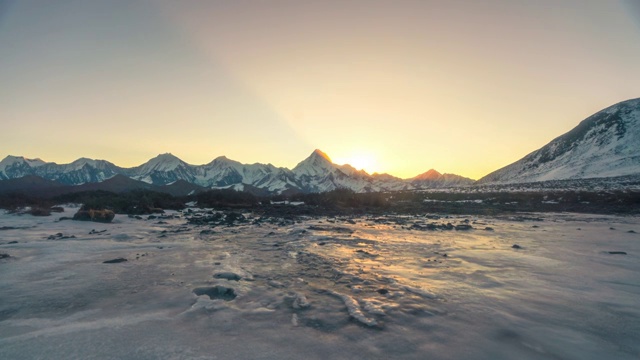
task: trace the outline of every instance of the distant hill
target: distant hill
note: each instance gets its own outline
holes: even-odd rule
[[[48,180],[38,176],[32,175],[27,175],[22,177],[0,181],[0,193],[4,193],[17,192],[35,195],[39,195],[53,191],[62,191],[70,187],[56,181]]]
[[[147,190],[154,190],[158,191],[158,187],[142,181],[135,180],[120,174],[98,183],[87,183],[73,187],[73,192],[88,191],[94,191],[99,190],[119,193],[142,189]]]
[[[640,99],[632,99],[611,106],[591,116],[579,123],[575,128],[521,159],[480,179],[477,184],[494,184],[525,183],[572,179],[607,178],[620,177],[640,174]]]
[[[410,182],[414,187],[423,189],[455,187],[472,185],[475,181],[472,179],[453,174],[442,174],[432,168],[430,170],[411,179]]]
[[[55,181],[48,180],[38,176],[33,175],[29,175],[19,178],[0,181],[0,194],[15,193],[45,197],[52,197],[60,195],[74,193],[90,191],[106,191],[116,193],[123,193],[135,190],[146,190],[166,193],[175,196],[183,196],[195,194],[206,190],[206,188],[180,180],[168,185],[155,185],[132,179],[119,174],[100,183],[88,183],[80,185],[65,185]]]
[[[175,196],[182,196],[193,195],[207,190],[207,189],[198,185],[190,183],[184,180],[180,180],[168,185],[164,185],[156,187],[157,191],[169,194]]]

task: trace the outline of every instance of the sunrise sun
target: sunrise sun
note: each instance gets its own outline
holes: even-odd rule
[[[374,154],[369,152],[362,151],[358,151],[335,159],[335,163],[340,164],[348,164],[359,170],[363,170],[370,174],[374,173],[379,171],[379,165],[377,160]]]

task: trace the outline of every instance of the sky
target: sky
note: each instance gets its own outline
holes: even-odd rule
[[[122,167],[138,166],[160,153],[169,152],[196,166],[223,155],[244,163],[266,163],[291,168],[319,148],[337,163],[349,163],[364,170],[409,178],[433,168],[443,173],[453,173],[476,179],[517,160],[576,126],[581,120],[606,107],[640,95],[640,0],[487,0],[483,1],[433,0],[263,1],[85,0],[0,0],[0,159],[10,154],[66,164],[80,157],[108,160]]]

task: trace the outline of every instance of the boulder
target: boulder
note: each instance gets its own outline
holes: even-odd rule
[[[86,221],[92,221],[97,222],[108,223],[112,221],[116,214],[113,211],[104,209],[100,210],[88,209],[81,209],[74,215],[73,220]]]

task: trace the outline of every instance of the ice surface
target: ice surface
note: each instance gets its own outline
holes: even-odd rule
[[[118,214],[112,224],[57,220],[63,216],[71,216],[76,209],[67,208],[64,213],[45,218],[0,213],[0,252],[11,257],[0,259],[0,359],[477,359],[638,359],[640,351],[640,218],[566,214],[532,214],[509,217],[411,217],[311,218],[298,222],[257,222],[249,213],[247,223],[225,228],[187,225],[182,213],[176,218],[137,220]],[[426,230],[429,223],[472,224],[470,231]],[[103,261],[124,257],[127,261],[105,265]]]

